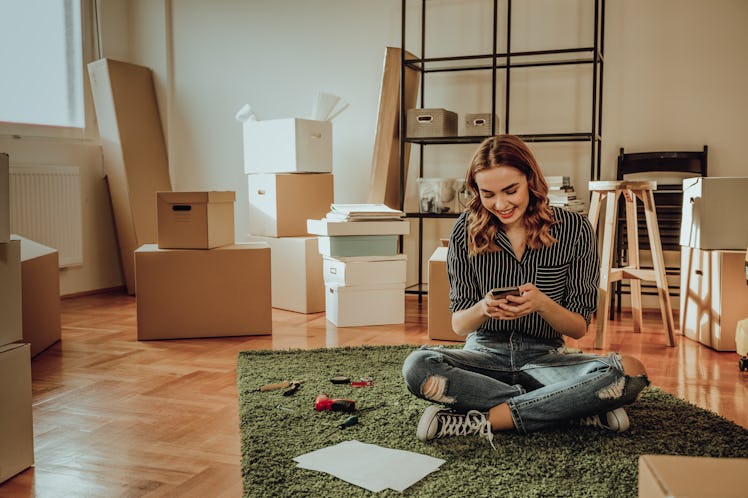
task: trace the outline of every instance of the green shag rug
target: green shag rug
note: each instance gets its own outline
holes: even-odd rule
[[[375,494],[325,473],[297,468],[294,457],[348,440],[352,440],[429,455],[446,460],[441,468],[405,490],[401,495],[431,497],[633,497],[637,495],[638,457],[643,454],[664,454],[721,457],[748,457],[748,430],[721,417],[679,399],[655,387],[646,388],[638,402],[627,408],[632,428],[621,435],[590,427],[572,427],[521,435],[513,433],[496,433],[494,451],[488,442],[475,436],[442,438],[425,444],[414,436],[418,420],[428,403],[409,394],[400,375],[404,357],[418,346],[379,346],[280,351],[244,351],[238,355],[238,379],[243,481],[246,497],[351,497]],[[360,424],[333,432],[349,414],[314,410],[314,399],[320,394],[356,400]],[[257,393],[259,386],[286,380],[304,381],[293,395],[283,396],[285,389]],[[331,382],[332,376],[345,375],[354,381],[371,376],[374,385],[356,388]],[[386,489],[377,496],[401,496],[398,492]]]

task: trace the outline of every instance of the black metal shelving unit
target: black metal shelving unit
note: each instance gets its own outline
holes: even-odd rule
[[[423,177],[424,167],[423,148],[427,146],[479,143],[498,132],[495,119],[491,124],[491,135],[473,136],[410,138],[406,136],[405,80],[406,68],[420,72],[420,107],[425,108],[424,99],[427,75],[433,73],[476,71],[491,71],[491,108],[496,114],[497,104],[497,73],[503,70],[505,79],[503,119],[504,133],[511,133],[510,114],[511,69],[516,68],[580,65],[592,65],[592,108],[589,131],[574,133],[538,133],[517,135],[527,142],[588,142],[590,147],[590,180],[599,180],[601,170],[602,108],[605,0],[591,0],[594,6],[593,44],[589,46],[544,50],[512,52],[511,45],[512,0],[503,0],[501,5],[506,7],[506,23],[502,26],[506,52],[498,52],[499,26],[499,0],[493,0],[492,53],[430,58],[426,58],[426,7],[429,0],[421,0],[420,24],[421,28],[420,50],[421,58],[406,58],[406,11],[410,0],[401,0],[401,49],[400,114],[400,209],[404,211],[405,191],[405,143],[420,146],[419,177]],[[423,220],[434,218],[458,218],[456,213],[441,214],[412,212],[406,212],[406,218],[418,219],[418,283],[406,289],[406,293],[418,294],[419,302],[428,291],[424,289],[423,272]]]

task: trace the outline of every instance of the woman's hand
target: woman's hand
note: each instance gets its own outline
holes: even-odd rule
[[[491,292],[487,293],[483,301],[483,310],[485,315],[494,319],[507,320],[515,319],[529,314],[535,312],[541,312],[550,300],[546,294],[541,291],[532,283],[527,283],[519,287],[521,296],[510,295],[497,299],[493,298]]]

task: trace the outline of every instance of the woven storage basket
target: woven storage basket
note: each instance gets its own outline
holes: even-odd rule
[[[407,110],[406,119],[406,136],[410,138],[441,137],[450,137],[457,136],[458,132],[458,118],[457,113],[443,109],[424,109],[411,109]]]
[[[496,121],[496,126],[494,134],[499,134],[499,118],[494,113],[493,117],[490,113],[478,113],[476,114],[466,114],[464,119],[465,135],[472,136],[486,136],[491,135],[492,119]]]

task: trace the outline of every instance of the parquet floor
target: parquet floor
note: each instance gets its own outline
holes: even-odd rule
[[[326,321],[324,313],[307,315],[273,309],[273,336],[137,342],[135,298],[117,292],[64,299],[62,305],[62,340],[32,360],[35,466],[0,485],[0,497],[36,497],[237,497],[242,496],[235,364],[238,351],[250,349],[318,348],[332,346],[437,343],[427,338],[426,300],[419,304],[415,296],[406,297],[406,321],[404,325],[338,328]],[[630,333],[630,319],[625,314],[610,324],[607,348],[638,356],[647,368],[653,384],[748,428],[748,373],[739,372],[737,354],[716,352],[678,335],[675,348],[666,347],[658,312],[645,313],[645,333]],[[592,351],[594,333],[570,344]]]

